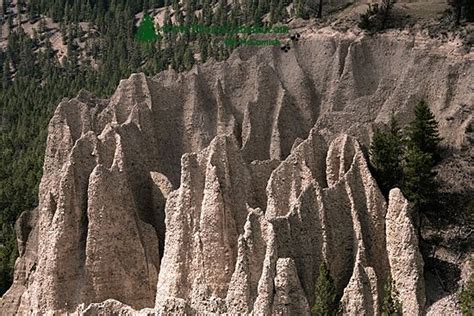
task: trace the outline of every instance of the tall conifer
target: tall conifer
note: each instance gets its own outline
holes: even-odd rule
[[[336,315],[338,308],[338,304],[336,291],[335,287],[334,282],[325,263],[321,263],[319,270],[319,275],[316,283],[315,290],[315,302],[312,308],[312,316],[331,316]]]

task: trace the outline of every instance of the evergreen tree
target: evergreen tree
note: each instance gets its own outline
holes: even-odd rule
[[[14,230],[11,224],[4,223],[0,229],[0,289],[0,293],[4,293],[8,289],[13,278],[13,268],[17,255],[16,241],[15,237]],[[1,225],[1,219],[0,222]]]
[[[227,21],[227,13],[228,11],[227,6],[227,2],[224,0],[220,0],[217,7],[215,15],[215,22],[219,25],[225,25]]]
[[[148,0],[144,0],[143,3],[143,12],[147,13],[150,8],[150,4]]]
[[[404,179],[403,192],[409,201],[413,203],[417,211],[419,212],[432,202],[436,189],[436,182],[434,180],[436,173],[431,170],[434,164],[432,154],[424,152],[419,148],[415,146],[409,146],[406,150],[404,156],[404,167],[403,165]]]
[[[394,4],[394,0],[382,0],[380,3],[370,4],[368,10],[364,14],[360,15],[359,27],[373,33],[373,32],[380,31],[386,28],[390,18],[392,9]]]
[[[425,101],[420,101],[415,108],[415,119],[410,124],[408,128],[407,135],[408,147],[417,147],[424,153],[432,154],[433,164],[440,161],[440,149],[439,145],[441,140],[438,130],[438,124]]]
[[[209,54],[209,45],[208,38],[203,34],[201,34],[199,43],[200,45],[200,59],[201,63],[203,63],[207,61]]]
[[[210,0],[203,0],[203,9],[202,7],[203,20],[204,24],[208,26],[213,22],[212,19],[213,14],[210,2]]]
[[[375,171],[375,175],[383,193],[387,195],[390,189],[401,186],[402,179],[402,168],[401,163],[403,150],[400,129],[396,120],[392,112],[392,114],[388,131],[377,129],[374,134],[370,149],[370,161]]]
[[[382,311],[381,316],[402,316],[402,308],[401,304],[398,299],[398,293],[394,287],[391,276],[389,276],[386,281],[384,285],[384,295],[382,305]]]
[[[179,0],[172,0],[172,7],[175,12],[177,12],[178,11],[180,7]]]
[[[6,0],[2,0],[2,15],[5,16],[7,15],[8,1]]]
[[[338,303],[336,291],[333,279],[330,275],[325,263],[321,263],[319,270],[319,275],[316,283],[315,290],[315,302],[312,308],[312,316],[329,316],[336,315],[338,308]]]
[[[303,0],[293,0],[293,10],[294,10],[293,14],[297,17],[301,18],[303,14]]]
[[[323,2],[323,0],[319,0],[318,14],[317,16],[318,18],[322,18]]]
[[[41,18],[39,22],[38,30],[40,34],[42,34],[46,32],[47,26],[46,22],[44,18]]]
[[[275,24],[280,18],[278,10],[278,5],[276,4],[280,1],[276,0],[271,0],[270,18],[270,24]]]
[[[155,29],[154,24],[151,18],[148,14],[145,14],[141,23],[138,29],[136,39],[140,42],[144,43],[149,42],[153,42],[159,39],[159,37]]]
[[[182,25],[184,24],[184,14],[183,9],[179,3],[178,5],[178,9],[175,13],[175,16],[177,24]]]
[[[185,0],[184,4],[185,12],[186,10],[185,24],[190,25],[192,22],[193,18],[195,15],[196,5],[195,0]]]
[[[463,316],[473,316],[474,314],[474,274],[471,274],[467,283],[464,287],[459,296],[459,299],[461,307],[461,311]]]
[[[279,21],[282,22],[286,22],[289,17],[289,16],[288,12],[286,8],[287,2],[286,4],[285,0],[280,0],[278,6],[277,13],[279,17]]]
[[[190,70],[193,66],[195,64],[195,60],[191,48],[188,47],[185,52],[183,57],[183,61],[184,67],[186,70]]]
[[[230,13],[230,25],[235,28],[243,23],[242,18],[242,12],[241,7],[239,2],[236,2],[233,6]]]
[[[409,201],[413,203],[415,212],[415,218],[417,218],[417,227],[421,237],[421,214],[426,212],[433,205],[436,200],[437,185],[435,179],[436,173],[432,169],[440,159],[440,152],[439,145],[440,139],[437,127],[437,123],[427,105],[423,100],[415,108],[415,118],[409,125],[407,129],[406,145],[403,170],[404,176],[404,181],[402,190]]]
[[[255,12],[254,15],[253,24],[257,26],[261,26],[262,24],[262,17],[264,13],[263,8],[261,5],[258,5],[256,10],[253,12]]]
[[[8,25],[8,30],[12,30],[14,26],[13,18],[14,17],[10,14],[7,19]]]
[[[66,3],[64,11],[64,19],[67,23],[68,22],[71,20],[70,7],[68,3]]]
[[[5,59],[3,66],[2,85],[2,86],[4,90],[8,88],[10,79],[10,63],[8,59]]]
[[[447,2],[453,7],[453,12],[455,20],[455,24],[458,25],[460,24],[462,19],[466,19],[467,22],[471,22],[474,21],[474,3],[470,0],[451,0]]]

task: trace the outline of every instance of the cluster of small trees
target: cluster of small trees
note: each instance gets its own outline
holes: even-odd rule
[[[315,287],[315,300],[310,313],[314,316],[333,316],[342,314],[339,302],[340,298],[337,294],[334,281],[329,272],[327,265],[323,262],[319,268],[319,273]],[[381,308],[381,314],[384,316],[397,316],[402,315],[402,306],[398,299],[398,292],[393,286],[392,277],[389,274],[384,285],[384,290]]]
[[[295,15],[296,17],[307,18],[316,17],[321,18],[322,16],[322,9],[323,1],[321,0],[295,0],[293,3],[293,7],[295,11]]]
[[[369,4],[369,7],[365,13],[360,16],[359,28],[373,32],[380,31],[386,28],[388,23],[389,18],[394,4],[394,0],[383,0],[380,4],[378,3]]]
[[[460,24],[461,20],[464,19],[468,22],[470,22],[474,21],[474,2],[471,0],[448,0],[449,4],[452,6],[453,10],[452,10],[454,15],[455,21],[456,24]]]
[[[388,195],[389,190],[395,187],[401,188],[404,194],[413,204],[419,213],[425,210],[435,201],[436,187],[434,167],[441,159],[440,138],[438,130],[438,125],[426,102],[420,101],[415,108],[415,119],[411,122],[403,133],[399,127],[393,115],[387,130],[377,129],[374,134],[370,149],[370,161],[383,194]]]
[[[395,3],[395,0],[384,0],[379,3],[369,4],[369,7],[366,12],[360,15],[359,28],[373,32],[380,31],[388,27],[388,24],[392,9]],[[455,24],[458,25],[464,20],[470,22],[474,21],[474,1],[470,0],[447,0],[452,9],[451,14],[454,18]]]

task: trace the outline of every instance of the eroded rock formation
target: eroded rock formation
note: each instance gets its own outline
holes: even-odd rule
[[[423,308],[426,302],[423,275],[423,260],[418,248],[413,246],[417,243],[417,234],[411,222],[411,217],[409,205],[399,189],[393,189],[390,193],[386,224],[387,251],[390,263],[391,274],[396,288],[399,293],[399,298],[403,303],[403,314],[408,315],[418,315],[423,312]]]
[[[0,308],[9,314],[78,313],[89,315],[120,312],[124,314],[187,313],[307,315],[314,301],[314,287],[320,263],[327,262],[345,313],[379,315],[384,283],[391,272],[406,314],[421,314],[425,309],[423,265],[407,202],[398,190],[392,191],[387,204],[369,170],[363,148],[368,144],[373,126],[386,121],[393,109],[404,124],[419,98],[427,99],[440,122],[442,136],[457,147],[466,143],[463,127],[472,120],[472,115],[456,115],[469,100],[469,78],[474,78],[470,56],[443,55],[442,46],[404,34],[387,34],[371,38],[322,30],[317,33],[306,30],[298,46],[286,55],[277,48],[239,49],[225,62],[196,66],[190,73],[182,74],[166,71],[150,79],[138,73],[121,82],[111,100],[99,100],[84,92],[72,100],[60,104],[51,120],[38,208],[22,215],[16,227],[20,254],[16,264],[14,285],[1,299]]]

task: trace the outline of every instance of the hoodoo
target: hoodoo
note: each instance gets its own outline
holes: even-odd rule
[[[424,98],[437,118],[444,143],[459,149],[472,145],[466,127],[472,123],[474,71],[472,54],[460,54],[448,43],[396,30],[373,36],[323,29],[317,31],[305,27],[298,44],[285,54],[279,47],[239,48],[224,62],[211,61],[180,74],[168,69],[151,78],[139,73],[121,81],[111,99],[99,99],[84,91],[71,100],[60,102],[50,122],[38,207],[22,215],[15,226],[20,256],[15,265],[14,283],[0,301],[1,312],[7,315],[78,313],[95,316],[120,312],[125,315],[178,314],[200,314],[309,315],[315,300],[315,286],[321,263],[326,263],[345,315],[380,315],[386,281],[391,276],[405,315],[442,314],[447,310],[437,309],[434,299],[427,299],[424,265],[410,204],[399,189],[391,189],[388,200],[382,194],[370,170],[366,154],[374,129],[389,120],[392,112],[403,125],[412,119],[413,107]]]

